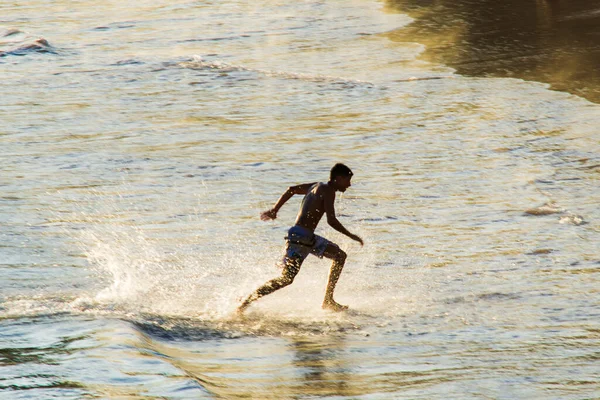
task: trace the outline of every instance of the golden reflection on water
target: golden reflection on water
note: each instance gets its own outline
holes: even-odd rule
[[[538,0],[534,3],[513,0],[501,2],[490,1],[478,2],[441,0],[430,2],[415,0],[388,0],[388,8],[407,13],[417,20],[406,28],[389,33],[390,40],[401,42],[416,42],[425,44],[427,48],[422,58],[431,62],[448,64],[464,75],[510,77],[549,83],[553,89],[570,92],[596,102],[600,101],[600,15],[596,2],[583,0],[572,2],[553,0]]]
[[[395,392],[400,388],[415,389],[424,385],[436,385],[458,377],[461,369],[454,366],[435,365],[416,371],[391,354],[384,354],[371,343],[365,348],[366,342],[340,335],[312,336],[292,335],[288,339],[274,338],[258,341],[254,339],[227,340],[216,343],[191,343],[187,346],[146,340],[144,346],[153,353],[163,354],[173,366],[182,371],[206,390],[219,398],[241,398],[274,399],[340,396],[351,397]],[[379,366],[376,371],[366,369],[362,370],[361,365],[373,364],[379,358]]]

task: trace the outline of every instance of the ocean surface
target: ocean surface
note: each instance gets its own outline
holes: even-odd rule
[[[593,1],[538,0],[531,2],[316,0],[117,2],[23,0],[0,5],[0,399],[600,399],[600,94],[600,7]],[[346,162],[354,170],[353,186],[336,200],[337,216],[347,228],[365,238],[364,248],[322,223],[316,232],[339,244],[349,254],[335,297],[351,309],[340,314],[320,310],[330,263],[314,257],[306,261],[294,284],[251,305],[244,319],[234,316],[241,299],[277,274],[286,232],[294,220],[301,198],[290,199],[274,222],[261,222],[259,213],[271,207],[289,185],[327,179],[332,164]]]

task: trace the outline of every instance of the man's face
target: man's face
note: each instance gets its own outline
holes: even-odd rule
[[[351,186],[351,176],[339,176],[335,179],[338,185],[338,190],[341,192],[345,192],[347,188]]]

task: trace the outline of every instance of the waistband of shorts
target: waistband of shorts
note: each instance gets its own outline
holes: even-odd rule
[[[302,236],[308,237],[312,237],[315,233],[307,228],[306,228],[299,225],[294,225],[288,230],[288,234],[292,234]]]

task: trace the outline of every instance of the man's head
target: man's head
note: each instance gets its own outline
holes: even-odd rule
[[[353,173],[350,168],[343,164],[338,163],[333,166],[330,172],[330,181],[338,191],[345,192],[346,189],[351,186],[350,182],[353,175]]]

